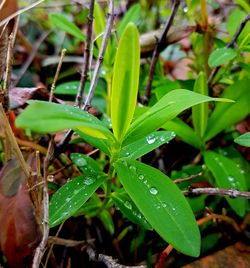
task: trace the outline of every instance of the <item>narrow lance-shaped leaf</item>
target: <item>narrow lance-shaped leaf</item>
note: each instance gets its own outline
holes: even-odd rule
[[[231,188],[236,189],[240,191],[247,191],[247,187],[245,177],[241,170],[234,161],[228,158],[217,153],[210,151],[204,152],[205,163],[214,176],[216,181],[217,186],[221,188]],[[239,216],[244,216],[248,206],[247,200],[242,198],[237,198],[233,199],[228,197],[225,198],[229,204],[235,211]]]
[[[93,137],[104,139],[108,139],[111,144],[114,139],[114,136],[109,130],[102,122],[92,115],[73,106],[57,104],[48,102],[40,101],[29,101],[30,105],[19,115],[16,121],[16,125],[19,127],[26,128],[39,133],[51,133],[62,130],[67,129],[74,128],[79,130]]]
[[[80,176],[71,180],[62,186],[53,196],[50,202],[49,211],[50,218],[49,219],[49,224],[51,228],[59,224],[74,215],[78,210],[92,195],[97,189],[104,181],[106,177],[105,175],[100,175],[95,177],[85,176]]]
[[[56,13],[49,14],[49,16],[50,21],[55,25],[55,26],[69,34],[81,40],[81,41],[85,41],[86,39],[86,38],[82,31],[73,23],[68,20],[64,15]]]
[[[118,141],[121,143],[123,138],[127,131],[132,120],[136,104],[137,98],[138,87],[139,79],[140,57],[139,35],[136,27],[133,23],[129,23],[122,35],[119,43],[114,65],[114,71],[112,83],[111,102],[111,118],[114,134]]]
[[[196,93],[183,89],[177,89],[168,93],[163,97],[153,106],[143,114],[137,118],[135,120],[131,125],[126,135],[124,143],[126,144],[130,143],[135,140],[145,136],[163,126],[163,124],[177,116],[180,113],[186,109],[198,104],[210,101],[222,101],[231,102],[230,100],[218,98],[213,98]]]
[[[115,169],[118,173],[118,177],[128,194],[150,224],[159,234],[165,240],[182,253],[192,256],[198,256],[200,251],[200,236],[198,227],[193,213],[187,201],[177,186],[165,175],[158,170],[142,163],[130,160],[132,161],[119,161],[115,163]]]
[[[192,107],[192,118],[195,131],[195,132],[198,137],[198,138],[202,139],[203,136],[205,132],[208,118],[208,104],[209,103],[205,102]],[[206,96],[208,95],[208,89],[205,74],[201,71],[196,81],[194,87],[194,92],[199,93]]]
[[[134,160],[157,148],[162,145],[166,143],[168,143],[176,136],[174,132],[172,131],[158,131],[152,133],[145,137],[127,145],[123,147],[122,148],[119,156],[120,158],[125,157]]]

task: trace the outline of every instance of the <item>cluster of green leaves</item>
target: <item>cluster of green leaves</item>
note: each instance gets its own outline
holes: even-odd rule
[[[183,89],[173,91],[165,95],[153,106],[140,116],[133,119],[138,91],[140,60],[140,49],[138,32],[134,24],[129,23],[121,37],[116,54],[113,73],[111,99],[111,111],[112,133],[104,123],[88,113],[71,106],[39,101],[32,101],[26,110],[18,117],[16,122],[17,126],[29,129],[36,132],[45,133],[51,133],[68,128],[75,129],[78,134],[110,157],[110,166],[109,173],[105,174],[94,160],[83,155],[72,154],[71,159],[82,171],[84,175],[73,179],[58,190],[53,196],[50,203],[50,227],[54,226],[74,215],[95,192],[100,187],[113,202],[131,219],[136,218],[141,225],[153,228],[167,241],[183,253],[193,256],[198,256],[200,248],[200,236],[194,215],[188,203],[179,189],[168,177],[156,169],[141,163],[137,159],[150,151],[174,138],[175,133],[167,131],[157,131],[163,124],[177,116],[180,112],[194,105],[217,100],[213,98]],[[116,173],[123,190],[111,185],[111,179]],[[102,212],[99,207],[98,214]]]
[[[84,111],[68,105],[62,105],[39,101],[30,101],[27,109],[18,117],[16,122],[17,126],[41,133],[53,133],[66,129],[72,129],[86,142],[97,148],[107,156],[109,168],[108,173],[103,172],[104,168],[98,161],[79,153],[71,153],[71,160],[83,174],[79,177],[73,178],[59,189],[52,197],[50,203],[50,226],[53,227],[73,216],[83,214],[87,217],[99,216],[110,233],[114,233],[114,226],[109,211],[110,207],[115,206],[132,222],[138,224],[143,228],[156,231],[161,237],[174,246],[179,251],[191,256],[198,256],[200,251],[200,236],[193,212],[189,204],[179,188],[164,174],[151,166],[141,163],[138,159],[149,152],[170,141],[177,135],[184,141],[202,152],[205,164],[215,180],[215,185],[222,188],[236,188],[243,191],[248,191],[247,178],[248,174],[242,161],[229,158],[219,151],[206,150],[207,143],[216,136],[246,117],[249,113],[249,99],[248,88],[249,80],[245,76],[237,81],[231,80],[231,84],[225,88],[221,99],[209,97],[206,78],[203,72],[200,72],[192,90],[180,89],[178,81],[173,82],[166,94],[159,91],[156,102],[151,107],[147,107],[137,115],[136,108],[139,83],[140,59],[140,49],[138,32],[134,24],[129,22],[136,22],[140,16],[140,5],[134,5],[118,24],[117,32],[120,39],[117,49],[115,39],[110,39],[104,59],[105,80],[108,86],[107,94],[102,90],[102,86],[96,91],[94,100],[106,98],[107,107],[103,106],[103,110],[110,116],[112,128],[102,121]],[[209,66],[213,67],[225,64],[231,65],[234,60],[241,58],[241,53],[247,49],[248,37],[244,37],[239,50],[229,49],[225,46],[218,47],[211,55],[209,59]],[[80,29],[63,15],[59,14],[51,14],[50,19],[54,26],[82,41],[86,38]],[[94,25],[97,48],[100,48],[102,34],[105,28],[105,17],[102,9],[96,3]],[[227,198],[228,204],[238,215],[243,217],[248,209],[248,203],[243,199],[233,199]],[[57,88],[55,93],[62,94],[75,94],[78,87],[78,82],[72,81],[62,84]],[[193,128],[177,117],[182,112],[192,106],[192,116]],[[240,144],[249,146],[249,134],[235,139]],[[219,101],[212,110],[209,106],[208,101]],[[99,191],[107,196],[102,200],[98,195]],[[226,79],[219,73],[221,80]],[[228,99],[235,102],[230,104]]]

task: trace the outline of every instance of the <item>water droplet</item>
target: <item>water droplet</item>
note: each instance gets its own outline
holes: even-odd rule
[[[245,174],[245,171],[244,170],[240,170],[241,175],[242,174]]]
[[[152,195],[157,195],[158,194],[158,190],[154,187],[151,187],[150,190],[149,190]]]
[[[132,172],[136,172],[136,170],[137,170],[135,166],[130,166],[129,168]]]
[[[62,217],[67,217],[67,216],[69,213],[70,212],[66,211],[62,213]]]
[[[229,176],[228,179],[230,182],[234,182],[235,180],[235,178],[231,176]]]
[[[84,184],[89,185],[93,184],[95,181],[96,180],[92,177],[86,177],[84,180]]]
[[[132,209],[132,206],[130,202],[129,201],[125,201],[124,205],[129,209]]]
[[[163,208],[166,208],[167,206],[167,204],[163,202],[162,205]]]
[[[160,139],[161,142],[165,142],[166,140],[167,139],[163,136],[161,136]]]
[[[146,139],[148,144],[153,144],[156,140],[156,138],[152,135],[148,136]]]
[[[79,190],[74,190],[73,193],[75,195],[79,193]]]
[[[141,180],[145,179],[144,178],[144,175],[141,174],[141,176],[140,174],[138,178]]]
[[[80,167],[85,166],[87,165],[87,161],[83,158],[78,158],[75,162],[76,165]]]
[[[128,156],[131,154],[128,152],[126,152],[125,155]]]
[[[186,13],[188,12],[188,7],[186,5],[183,9],[183,12]]]
[[[171,132],[171,136],[172,138],[176,137],[176,133],[175,132]]]
[[[175,213],[176,209],[176,208],[172,207],[172,209]]]
[[[70,202],[71,200],[71,198],[69,196],[67,199],[66,197],[66,202]]]

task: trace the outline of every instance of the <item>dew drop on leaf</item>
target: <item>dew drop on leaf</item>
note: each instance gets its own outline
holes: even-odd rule
[[[150,190],[149,190],[152,195],[157,195],[158,194],[158,190],[154,187],[151,187]]]
[[[92,177],[86,177],[84,180],[84,184],[89,185],[93,184],[95,181],[96,180]]]
[[[148,136],[146,139],[148,144],[153,144],[156,140],[156,138],[152,135]]]
[[[80,167],[88,165],[87,164],[87,163],[85,159],[83,158],[78,158],[75,162],[76,165]]]
[[[129,201],[125,201],[124,205],[129,209],[132,209],[132,206],[130,202]]]
[[[141,180],[145,179],[144,178],[144,175],[141,174],[141,176],[140,174],[138,178]]]

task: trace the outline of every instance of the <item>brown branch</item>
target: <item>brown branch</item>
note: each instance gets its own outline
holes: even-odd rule
[[[243,20],[240,24],[231,40],[227,45],[226,47],[228,48],[232,48],[237,40],[239,36],[243,30],[247,23],[250,19],[250,14],[248,14]],[[222,66],[216,66],[218,67],[214,68],[209,77],[208,81],[208,85],[211,86],[213,80],[221,67]]]
[[[96,254],[96,253],[89,245],[87,248],[87,253],[91,261],[102,262],[107,266],[105,267],[112,268],[145,268],[147,267],[143,265],[135,266],[128,266],[122,265],[117,262],[118,261],[114,259],[110,256],[102,254]]]
[[[180,0],[174,0],[174,3],[172,7],[171,13],[166,24],[161,36],[155,47],[153,54],[149,72],[148,80],[146,88],[145,95],[142,99],[142,101],[145,105],[147,103],[149,98],[151,94],[152,83],[155,70],[157,61],[159,57],[160,52],[165,43],[165,40],[170,28],[171,27],[175,16],[179,6],[180,2]]]
[[[202,172],[200,172],[200,173],[192,175],[186,178],[182,178],[174,180],[174,183],[177,184],[192,180],[193,179],[198,177],[202,175]]]
[[[89,5],[89,9],[87,23],[87,34],[84,52],[84,60],[83,65],[80,82],[76,98],[75,102],[75,106],[79,107],[79,109],[82,105],[83,94],[86,81],[87,81],[88,76],[89,64],[91,56],[90,50],[91,46],[92,39],[93,25],[93,18],[94,6],[95,0],[91,0]]]
[[[243,198],[250,199],[250,192],[242,192],[235,189],[228,189],[210,188],[190,188],[187,190],[183,191],[184,195],[187,196],[196,196],[202,194],[212,195],[221,196],[227,196],[233,198],[241,197]]]
[[[93,74],[93,78],[92,78],[89,91],[85,101],[85,103],[82,108],[84,110],[86,110],[89,106],[91,103],[93,96],[97,83],[99,75],[100,70],[102,65],[104,54],[109,40],[112,30],[114,19],[114,0],[110,0],[109,3],[108,19],[107,19],[105,32],[104,32],[100,50],[99,53],[98,58]]]

